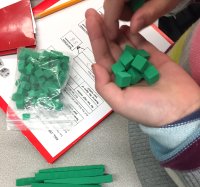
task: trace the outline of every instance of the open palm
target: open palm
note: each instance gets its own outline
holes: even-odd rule
[[[86,23],[90,40],[94,54],[96,62],[92,67],[95,75],[95,85],[98,92],[112,108],[116,112],[130,119],[146,125],[155,126],[161,126],[175,121],[200,108],[200,88],[195,82],[180,66],[176,64],[166,55],[162,53],[147,41],[139,34],[135,35],[130,34],[129,27],[121,27],[121,32],[116,41],[111,41],[108,39],[103,19],[95,10],[89,9],[86,13]],[[113,76],[111,70],[111,66],[118,58],[126,44],[128,44],[138,49],[144,49],[151,54],[150,62],[154,64],[160,73],[160,80],[155,84],[150,86],[143,82],[137,85],[122,89],[115,85],[113,81]]]

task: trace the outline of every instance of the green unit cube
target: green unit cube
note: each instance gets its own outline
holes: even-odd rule
[[[40,69],[39,69],[34,72],[34,73],[37,78],[39,78],[43,75],[43,71]]]
[[[25,113],[23,114],[22,115],[22,119],[25,120],[29,120],[31,116],[30,113]]]
[[[40,77],[40,79],[38,79],[39,85],[42,87],[46,80],[44,77]]]
[[[20,84],[21,88],[25,90],[29,90],[31,88],[29,83],[25,81],[22,81]]]
[[[20,82],[23,81],[27,81],[25,82],[29,81],[29,76],[24,75],[26,74],[21,74],[20,77]]]
[[[32,71],[33,73],[34,67],[30,62],[27,66],[26,65],[25,71],[27,75],[31,75]]]
[[[25,61],[24,60],[20,60],[18,63],[18,69],[22,74],[25,70]]]
[[[134,58],[132,54],[128,51],[122,51],[124,52],[120,55],[119,60],[123,66],[124,66],[126,70],[130,68],[131,64],[131,62],[132,62]]]
[[[63,109],[64,106],[63,103],[56,99],[57,100],[53,100],[53,102],[55,110],[59,111]]]
[[[18,54],[18,59],[21,60],[26,60],[27,56],[28,56],[29,52],[30,49],[25,48],[21,48]]]
[[[142,6],[145,2],[145,0],[134,0],[136,1],[131,0],[130,4],[131,2],[131,11],[134,12],[141,7],[142,7]]]
[[[143,78],[141,73],[136,70],[132,68],[130,68],[127,72],[131,75],[132,79],[131,77],[131,85],[135,85],[136,84]]]
[[[124,50],[127,51],[134,57],[137,55],[138,50],[134,48],[129,45],[126,45]]]
[[[28,93],[28,97],[31,98],[37,97],[37,92],[34,90],[30,90]]]
[[[21,100],[17,100],[16,103],[16,107],[19,109],[24,109],[25,107],[25,103],[24,99],[19,99]]]
[[[58,51],[53,50],[49,51],[52,53],[50,54],[51,56],[52,57],[57,59],[59,57],[63,57],[63,53]]]
[[[150,65],[149,65],[144,72],[144,78],[147,82],[150,86],[151,85],[158,81],[160,77],[158,70],[154,67],[156,66]]]
[[[146,51],[142,49],[140,50],[138,50],[137,54],[147,59],[151,58],[150,57],[150,54]]]
[[[21,86],[21,84],[20,84],[17,89],[17,94],[24,95],[25,91]]]
[[[116,63],[112,65],[112,71],[115,75],[119,72],[121,72],[125,71],[125,67],[119,62],[121,61],[116,62]]]
[[[120,88],[124,88],[130,86],[131,82],[131,75],[129,73],[125,72],[118,72],[115,76],[115,80],[116,86],[117,84]]]
[[[22,99],[23,96],[20,94],[16,93],[12,95],[12,100],[15,101]]]
[[[55,74],[50,70],[45,70],[43,71],[44,75],[43,73],[44,77],[49,78]]]
[[[148,65],[147,59],[146,59],[143,57],[139,55],[137,55],[131,64],[132,68],[134,68],[140,72],[143,73],[146,68]]]
[[[42,57],[44,59],[49,59],[51,55],[52,54],[48,51],[44,50],[40,55],[40,57]]]
[[[63,56],[61,60],[62,63],[68,64],[69,60],[69,57],[67,56]]]
[[[35,84],[39,82],[38,81],[36,77],[32,75],[31,74],[30,79],[31,84]]]

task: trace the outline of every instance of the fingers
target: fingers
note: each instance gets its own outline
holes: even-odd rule
[[[95,58],[95,59],[97,63],[92,66],[93,71],[95,76],[95,85],[96,89],[101,96],[111,105],[111,107],[118,105],[120,103],[121,105],[121,98],[122,98],[121,94],[122,92],[120,88],[116,86],[114,82],[111,79],[110,69],[112,64],[115,62],[114,58],[119,58],[118,57],[121,51],[120,47],[111,43],[107,42],[103,28],[103,24],[102,20],[100,16],[95,10],[91,9],[89,9],[86,13],[86,24],[93,51]]]
[[[105,0],[104,5],[104,18],[106,26],[108,30],[108,35],[110,39],[115,39],[117,37],[118,33],[119,26],[119,22],[118,22],[121,16],[122,12],[124,8],[124,6],[125,0]]]
[[[130,31],[127,30],[126,33],[125,33],[129,42],[138,49],[143,49],[147,51],[150,55],[150,59],[149,59],[157,68],[167,62],[170,61],[169,57],[165,54],[161,52],[154,46],[143,37],[139,34],[131,34]]]
[[[86,13],[86,25],[88,33],[93,51],[95,59],[95,60],[97,63],[101,63],[105,68],[110,69],[110,67],[113,62],[114,61],[108,45],[104,33],[102,26],[103,22],[101,17],[95,10],[91,9],[88,9]]]
[[[95,86],[97,91],[111,107],[112,108],[115,110],[115,109],[120,108],[117,106],[121,106],[123,103],[122,101],[123,97],[123,93],[121,89],[117,86],[116,86],[114,82],[111,81],[111,78],[108,72],[105,68],[104,68],[98,64],[94,64],[92,67],[95,77]]]
[[[131,31],[132,33],[136,33],[140,31],[142,29],[151,24],[159,18],[167,13],[174,8],[178,4],[180,0],[149,0],[139,9],[135,12],[131,19]]]

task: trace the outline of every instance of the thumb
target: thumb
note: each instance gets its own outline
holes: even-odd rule
[[[119,87],[115,85],[111,79],[111,77],[106,69],[98,64],[93,64],[92,67],[93,72],[95,76],[95,87],[97,91],[102,97],[111,107],[114,110],[119,112],[119,106],[123,106],[123,96],[122,91]],[[121,108],[122,110],[122,107]]]
[[[108,84],[111,80],[111,78],[109,74],[104,67],[103,67],[98,64],[93,64],[92,66],[92,70],[94,74],[95,80],[95,86],[97,91],[101,93],[103,91],[101,91],[107,83]]]
[[[159,18],[167,13],[177,6],[180,0],[152,0],[148,1],[140,8],[134,13],[131,19],[131,23],[130,28],[132,33],[136,33],[140,31],[142,29],[151,24]]]

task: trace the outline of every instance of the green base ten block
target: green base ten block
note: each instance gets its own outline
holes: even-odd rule
[[[75,166],[61,167],[53,168],[43,169],[39,170],[40,173],[44,173],[57,172],[73,171],[82,170],[87,170],[96,169],[100,169],[105,170],[105,166],[103,165],[87,165],[85,166]]]
[[[42,173],[40,172],[35,174],[35,178],[38,180],[56,179],[72,178],[83,177],[92,176],[96,176],[103,175],[104,174],[104,170],[100,168],[101,169],[95,169],[83,170],[67,171],[58,172]]]
[[[35,177],[30,177],[28,178],[21,178],[16,180],[16,186],[22,186],[31,185],[32,183],[41,182],[41,181],[36,180]]]
[[[87,185],[83,185],[71,184],[55,184],[41,183],[34,183],[30,186],[33,187],[101,187],[101,185],[91,185],[93,184],[89,185],[91,184]]]
[[[63,179],[51,180],[45,180],[44,183],[57,184],[94,184],[105,183],[109,183],[113,181],[112,175],[102,175],[104,176],[88,177],[72,178]]]

